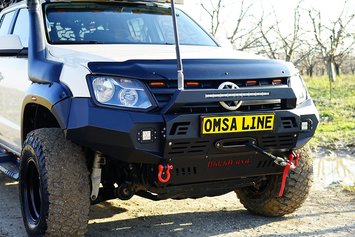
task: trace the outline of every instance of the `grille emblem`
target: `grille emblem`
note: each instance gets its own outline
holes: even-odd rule
[[[223,101],[218,102],[220,103],[222,107],[228,110],[233,111],[237,110],[241,105],[242,103],[242,101],[229,101],[225,102]],[[224,82],[217,88],[221,90],[228,89],[239,89],[239,87],[235,84],[231,82]]]

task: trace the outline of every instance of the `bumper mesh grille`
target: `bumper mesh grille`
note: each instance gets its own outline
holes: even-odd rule
[[[296,141],[296,137],[295,137],[292,135],[281,135],[277,136],[265,136],[260,139],[259,140],[259,146],[265,149],[272,148],[277,148],[281,149],[286,148],[290,148],[294,147]]]
[[[186,142],[177,142],[172,145],[169,150],[167,154],[170,155],[178,155],[189,154],[193,155],[206,154],[207,150],[210,145],[210,142],[208,141],[200,140],[202,141]]]
[[[177,83],[174,81],[164,81],[165,86],[157,87],[149,86],[156,99],[160,108],[164,107],[172,98],[175,91],[177,87]],[[180,109],[179,113],[202,113],[223,112],[227,111],[218,103],[201,103],[197,104],[189,104]],[[283,86],[287,86],[287,78],[281,78],[280,83],[276,85],[273,83],[273,79],[260,79],[256,80],[257,84],[252,86],[248,86],[247,81],[249,80],[228,80],[236,84],[240,88],[253,87],[258,88],[262,87]],[[277,110],[282,108],[282,104],[280,100],[279,102],[257,104],[253,104],[243,105],[237,111],[244,111],[267,110]],[[214,89],[218,88],[222,81],[214,80],[208,80],[204,81],[198,81],[198,86],[190,87],[185,87],[188,89]]]

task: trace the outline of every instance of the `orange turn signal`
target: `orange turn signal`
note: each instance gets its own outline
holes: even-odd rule
[[[273,85],[277,85],[282,83],[282,80],[280,79],[273,79],[272,82]]]
[[[257,84],[257,81],[255,80],[250,80],[246,81],[246,83],[247,86],[252,86]]]
[[[164,87],[166,85],[165,82],[149,82],[149,86],[154,87]]]
[[[186,82],[186,86],[189,87],[196,87],[200,86],[200,82]]]

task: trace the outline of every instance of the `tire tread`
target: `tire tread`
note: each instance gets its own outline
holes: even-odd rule
[[[290,171],[287,177],[284,193],[283,197],[278,197],[278,193],[281,186],[282,178],[280,175],[272,177],[269,182],[268,186],[265,191],[260,194],[256,193],[250,188],[241,188],[236,191],[238,197],[245,208],[249,211],[256,214],[266,216],[281,216],[292,213],[300,207],[306,199],[310,190],[313,178],[313,160],[310,155],[310,151],[308,147],[305,147],[295,152],[302,154],[298,166],[294,171]]]
[[[89,216],[90,204],[89,196],[90,198],[89,174],[86,163],[85,157],[80,147],[65,139],[61,129],[51,128],[45,128],[32,131],[25,140],[23,150],[32,149],[38,161],[43,194],[47,197],[48,213],[45,214],[46,220],[46,224],[40,232],[45,236],[85,236]]]

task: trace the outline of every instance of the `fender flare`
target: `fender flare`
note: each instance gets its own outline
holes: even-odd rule
[[[22,105],[21,120],[21,139],[24,140],[24,124],[26,107],[31,104],[43,106],[50,111],[57,121],[59,125],[62,129],[66,129],[67,125],[68,116],[70,108],[70,100],[65,100],[73,96],[70,91],[64,84],[55,82],[50,84],[36,83],[32,83],[28,88]],[[58,104],[60,106],[55,106]],[[62,101],[62,103],[58,103]]]

